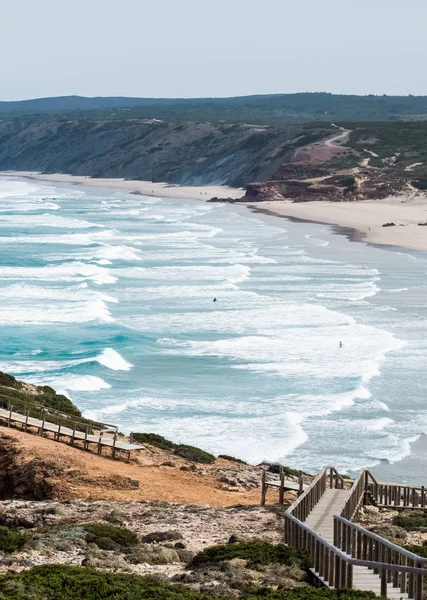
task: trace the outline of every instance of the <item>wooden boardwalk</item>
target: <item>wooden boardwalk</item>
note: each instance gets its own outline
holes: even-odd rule
[[[309,514],[305,522],[309,526],[329,543],[334,544],[334,515],[338,514],[341,508],[349,497],[349,490],[331,489],[327,489],[320,500]],[[373,592],[379,596],[381,595],[381,580],[379,574],[374,574],[373,570],[360,566],[355,565],[353,568],[353,588]],[[387,597],[398,599],[408,599],[408,593],[402,593],[400,589],[388,583]]]
[[[101,456],[103,448],[107,448],[111,449],[113,459],[114,458],[124,452],[129,460],[132,451],[143,450],[143,446],[124,441],[117,439],[117,428],[114,426],[108,426],[110,430],[106,430],[100,429],[99,433],[89,433],[89,426],[86,426],[84,432],[76,428],[82,425],[71,420],[72,427],[69,427],[49,421],[49,411],[40,419],[29,416],[29,410],[24,409],[25,414],[15,411],[11,406],[8,408],[0,408],[0,418],[6,421],[8,426],[15,425],[20,425],[26,431],[30,428],[35,428],[40,435],[51,433],[56,441],[63,441],[63,438],[69,438],[70,444],[82,443],[83,449],[88,450],[90,444],[96,445],[97,453]],[[61,419],[74,418],[75,417],[54,411]],[[103,424],[99,424],[101,428]],[[114,427],[113,431],[110,427]]]
[[[425,507],[426,499],[424,487],[417,488],[399,484],[380,484],[369,471],[364,469],[351,486],[333,467],[326,467],[285,513],[285,541],[290,547],[307,549],[311,556],[312,572],[322,584],[332,588],[346,588],[370,591],[383,597],[406,600],[423,600],[423,581],[427,576],[427,559],[411,552],[391,542],[353,522],[364,504],[373,504],[393,508]]]

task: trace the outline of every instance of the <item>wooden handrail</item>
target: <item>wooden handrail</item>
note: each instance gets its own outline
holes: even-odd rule
[[[391,583],[394,588],[400,588],[401,593],[408,591],[408,597],[422,600],[423,584],[423,577],[427,576],[426,559],[400,547],[352,522],[360,507],[366,500],[366,494],[379,489],[383,495],[381,485],[368,469],[363,469],[353,484],[339,514],[334,516],[334,544],[330,543],[303,522],[326,490],[328,481],[331,487],[337,486],[339,481],[344,488],[344,480],[331,465],[322,470],[307,489],[292,505],[285,513],[285,539],[288,545],[297,548],[304,548],[310,552],[314,571],[331,586],[338,588],[353,588],[353,567],[357,566],[369,568],[380,577],[381,596],[387,596],[387,584]],[[411,495],[416,499],[416,491]],[[395,484],[396,489],[403,487]],[[387,491],[386,498],[391,497]],[[396,490],[394,500],[398,495]]]
[[[69,413],[34,402],[27,401],[17,397],[9,396],[3,393],[0,393],[0,402],[2,398],[6,399],[9,404],[11,400],[15,403],[24,405],[25,408],[29,407],[35,409],[42,409],[48,414],[54,415],[68,421],[79,423],[83,425],[90,425],[98,429],[107,431],[111,430],[113,433],[118,431],[118,426],[95,421]],[[21,412],[15,406],[15,412]]]
[[[390,563],[371,561],[353,558],[343,551],[327,541],[308,526],[300,522],[294,516],[285,513],[285,518],[289,518],[298,524],[298,526],[310,533],[318,542],[322,543],[325,548],[338,555],[341,559],[354,566],[363,566],[372,569],[376,568],[381,569],[385,569],[395,571],[400,571],[409,573],[413,572],[424,575],[427,575],[427,569],[416,567],[412,567],[404,565],[398,565]],[[420,559],[426,561],[427,559]]]
[[[370,531],[357,524],[353,523],[345,518],[338,515],[334,515],[334,520],[344,524],[354,530],[360,532],[360,533],[377,541],[395,552],[397,552],[403,556],[417,562],[427,563],[427,557],[422,557],[413,553],[373,532]]]

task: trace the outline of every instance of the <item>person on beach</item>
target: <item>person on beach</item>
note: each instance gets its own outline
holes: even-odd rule
[[[343,345],[341,340],[339,343],[339,347],[342,348],[343,348]]]

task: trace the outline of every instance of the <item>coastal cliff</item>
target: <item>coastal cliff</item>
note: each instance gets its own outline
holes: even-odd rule
[[[61,173],[99,178],[120,178],[190,186],[223,185],[247,188],[246,201],[289,200],[296,202],[314,200],[349,201],[384,198],[391,195],[425,190],[427,186],[427,155],[424,141],[427,130],[427,123],[346,123],[342,125],[320,123],[288,124],[279,126],[221,123],[164,121],[156,119],[110,119],[48,118],[40,117],[0,118],[0,170],[37,171],[44,173]]]

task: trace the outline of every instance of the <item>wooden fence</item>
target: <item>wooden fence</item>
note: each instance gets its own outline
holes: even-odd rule
[[[310,553],[313,570],[323,583],[336,588],[352,588],[354,567],[365,567],[380,578],[380,594],[387,598],[388,584],[399,589],[401,593],[407,593],[410,599],[422,600],[423,592],[423,579],[427,576],[426,559],[410,552],[367,530],[351,521],[368,499],[375,502],[382,499],[382,504],[392,507],[404,505],[404,500],[410,498],[415,505],[422,506],[425,501],[424,488],[414,488],[397,484],[379,484],[369,470],[363,470],[360,475],[354,482],[342,507],[339,515],[334,515],[334,544],[329,543],[304,522],[325,492],[327,488],[338,489],[345,487],[343,479],[332,466],[328,466],[315,478],[310,486],[292,505],[285,514],[285,541],[290,547],[306,549]]]

